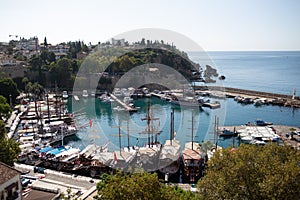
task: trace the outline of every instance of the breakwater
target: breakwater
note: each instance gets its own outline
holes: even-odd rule
[[[241,96],[245,98],[254,98],[252,99],[259,98],[265,98],[269,101],[268,102],[276,105],[285,106],[295,107],[300,108],[300,97],[295,95],[289,95],[276,93],[266,92],[251,90],[242,89],[229,87],[213,86],[194,86],[195,91],[198,92],[206,92],[209,94],[213,94],[217,92],[220,94],[221,92],[225,98],[225,96],[230,97],[234,97]]]

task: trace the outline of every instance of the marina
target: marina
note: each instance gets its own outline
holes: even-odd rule
[[[140,107],[139,102],[144,101],[149,103],[160,102],[164,102],[165,106],[172,107],[170,122],[171,128],[164,127],[160,132],[171,132],[168,140],[165,134],[162,138],[159,134],[153,134],[152,121],[159,120],[152,115],[149,104],[146,110],[146,117],[140,117],[146,121],[149,127],[145,129],[144,134],[146,137],[142,146],[132,145],[132,136],[129,136],[129,130],[127,130],[128,134],[128,144],[124,146],[119,139],[119,150],[110,149],[110,143],[117,143],[112,138],[103,145],[98,145],[94,139],[94,144],[88,144],[78,149],[79,145],[68,146],[68,143],[73,140],[72,137],[81,138],[81,134],[87,131],[91,128],[93,123],[91,119],[86,119],[84,110],[75,112],[68,113],[69,107],[64,100],[66,97],[48,94],[46,101],[29,102],[28,105],[22,106],[12,116],[8,124],[7,128],[11,127],[9,135],[13,135],[20,143],[22,151],[17,160],[21,163],[74,173],[82,174],[94,177],[110,170],[139,168],[148,171],[158,171],[164,176],[165,180],[172,180],[172,176],[181,177],[179,173],[181,168],[183,173],[183,180],[189,182],[196,182],[204,173],[205,158],[212,155],[205,155],[201,150],[201,145],[198,130],[192,127],[192,134],[191,139],[183,139],[176,123],[174,119],[176,104],[172,103],[172,91],[150,92],[154,99],[146,97],[134,100],[133,103]],[[227,139],[237,137],[235,142],[260,145],[263,145],[270,141],[277,142],[282,141],[291,145],[296,148],[299,148],[297,130],[293,136],[288,137],[284,134],[276,130],[272,123],[257,119],[253,123],[247,123],[246,126],[237,127],[233,131],[232,127],[220,127],[217,131],[217,137],[213,144],[217,144],[216,140],[222,143],[222,138]],[[128,106],[125,102],[120,100],[122,96],[117,97],[112,94],[108,95],[127,111],[132,112],[132,107]],[[89,94],[83,104],[91,98],[99,99],[90,95]],[[211,104],[203,101],[200,107],[206,107],[205,104]],[[79,98],[72,103],[82,102]],[[186,107],[187,110],[182,112],[190,111],[191,106]],[[119,137],[121,137],[123,131],[119,130]],[[179,135],[174,133],[176,128],[179,132]],[[185,146],[181,153],[180,146]],[[105,106],[111,105],[103,102]],[[180,89],[174,93],[180,93]],[[134,112],[142,112],[135,109]],[[73,99],[68,96],[69,101]],[[65,140],[70,137],[72,140]],[[175,138],[175,134],[180,139]],[[183,142],[188,140],[193,142]],[[181,165],[180,159],[183,159]],[[66,91],[62,94],[66,95]]]
[[[13,116],[16,119],[10,121],[10,124],[17,123],[15,130],[11,130],[20,143],[22,151],[18,158],[18,162],[26,164],[94,177],[99,176],[104,172],[113,171],[117,169],[129,170],[136,169],[142,169],[146,171],[158,171],[166,181],[171,180],[176,182],[180,179],[185,182],[195,182],[203,176],[205,163],[213,151],[214,145],[216,146],[229,138],[235,138],[233,145],[244,143],[248,144],[263,145],[269,142],[278,142],[282,141],[296,148],[299,148],[297,128],[294,135],[288,137],[284,134],[276,129],[277,126],[259,119],[254,120],[253,124],[248,122],[243,126],[232,127],[222,126],[217,128],[216,134],[217,136],[209,150],[205,153],[203,153],[198,131],[192,124],[192,134],[189,139],[182,140],[182,136],[175,133],[176,130],[180,131],[174,119],[176,112],[173,107],[171,111],[171,128],[163,128],[161,132],[169,130],[170,134],[169,139],[157,133],[153,134],[153,122],[160,119],[153,116],[153,112],[148,104],[146,111],[146,117],[141,117],[142,121],[145,120],[147,125],[143,134],[146,136],[142,146],[131,145],[132,136],[129,136],[129,129],[127,130],[128,134],[128,144],[124,145],[120,139],[122,132],[119,124],[119,145],[119,150],[110,149],[111,143],[116,143],[112,138],[103,145],[99,145],[94,138],[94,144],[88,144],[80,148],[76,145],[69,146],[68,143],[74,139],[64,141],[67,138],[77,137],[81,138],[81,133],[92,130],[93,122],[84,117],[86,114],[78,112],[71,113],[67,113],[68,107],[60,97],[55,95],[48,95],[48,102],[44,101],[32,102],[18,109],[23,111],[16,112]],[[170,102],[172,99],[167,100],[165,90],[164,94],[154,93],[150,93],[155,99],[146,97],[135,100],[134,103],[138,105],[140,101],[157,102],[165,102],[169,107],[177,106]],[[110,97],[119,103],[130,112],[130,110],[125,103],[111,93]],[[91,98],[99,99],[95,97],[84,97],[86,98],[83,104]],[[75,99],[74,103],[82,101]],[[192,107],[187,107],[187,111],[191,108]],[[183,145],[184,149],[180,150]],[[85,120],[84,124],[81,120]]]

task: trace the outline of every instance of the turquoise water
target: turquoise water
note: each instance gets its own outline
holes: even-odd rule
[[[121,127],[121,146],[128,146],[128,140],[127,136],[128,129],[130,134],[129,145],[135,145],[142,146],[147,143],[147,134],[139,134],[146,129],[146,122],[141,120],[146,116],[147,101],[150,101],[152,107],[153,117],[160,119],[153,121],[155,127],[162,131],[157,139],[162,143],[169,138],[171,109],[175,108],[175,124],[176,138],[180,141],[182,145],[187,141],[191,141],[192,125],[192,113],[194,116],[194,140],[199,141],[208,140],[215,143],[213,132],[216,115],[219,119],[219,126],[224,125],[237,126],[251,122],[258,118],[278,124],[300,127],[300,109],[295,109],[283,107],[267,105],[259,107],[252,105],[242,105],[237,103],[232,99],[227,99],[221,102],[221,109],[212,110],[204,107],[202,111],[195,109],[186,109],[172,106],[168,103],[156,98],[148,99],[139,99],[134,102],[136,106],[140,108],[137,113],[129,114],[123,114],[112,109],[116,104],[111,105],[104,104],[97,99],[90,98],[77,102],[69,103],[69,109],[75,111],[80,111],[81,116],[76,117],[78,126],[88,123],[91,118],[93,122],[92,127],[88,126],[79,130],[78,135],[80,141],[70,142],[75,146],[82,148],[85,146],[94,142],[99,145],[104,145],[108,140],[110,150],[118,149],[119,145],[118,128],[119,124]],[[220,74],[226,75],[226,80],[220,83],[226,86],[263,91],[287,94],[291,94],[294,88],[300,92],[300,52],[208,52],[213,61],[212,65],[217,67]],[[207,63],[195,52],[189,53],[191,59],[200,63]],[[225,147],[233,142],[230,140],[219,140],[218,144]]]

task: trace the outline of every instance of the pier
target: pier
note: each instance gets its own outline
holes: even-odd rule
[[[129,106],[122,101],[112,94],[109,94],[109,96],[115,100],[117,102],[127,111],[132,112],[136,112],[137,110],[137,109],[130,106]]]
[[[165,94],[160,94],[152,92],[150,93],[151,95],[152,96],[162,99],[162,100],[171,101],[171,97],[170,97]]]
[[[272,103],[276,105],[288,106],[293,107],[300,108],[300,96],[281,94],[268,92],[264,92],[252,90],[241,89],[228,87],[214,86],[194,86],[196,93],[202,93],[204,92],[210,94],[218,94],[222,93],[223,97],[232,97],[242,96],[242,97],[255,99],[256,98],[265,98],[269,101],[268,102]]]

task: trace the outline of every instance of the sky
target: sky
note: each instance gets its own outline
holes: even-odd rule
[[[7,42],[13,38],[8,35],[16,35],[27,38],[37,36],[42,43],[46,36],[48,43],[57,44],[61,42],[76,41],[80,40],[85,42],[95,44],[99,42],[104,42],[115,36],[128,31],[145,28],[167,29],[181,34],[189,38],[206,50],[300,50],[300,0],[294,0],[190,0],[184,1],[180,0],[126,0],[87,0],[83,1],[75,0],[0,0],[0,41]]]

